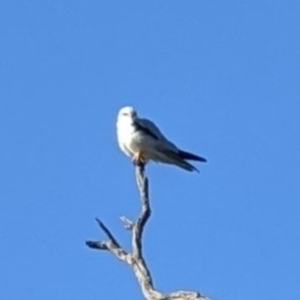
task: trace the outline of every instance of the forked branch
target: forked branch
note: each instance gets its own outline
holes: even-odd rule
[[[100,228],[104,232],[108,239],[104,241],[87,241],[86,245],[93,249],[104,250],[108,250],[119,259],[127,264],[132,268],[140,286],[145,299],[150,300],[209,300],[209,298],[202,296],[198,292],[186,291],[179,291],[168,294],[164,294],[154,289],[153,281],[142,252],[142,239],[144,228],[151,214],[151,210],[149,198],[149,185],[147,177],[145,177],[143,166],[136,166],[136,179],[140,195],[141,205],[141,211],[138,219],[134,222],[124,217],[121,218],[124,224],[125,228],[130,230],[132,234],[131,237],[132,251],[128,254],[119,243],[110,231],[103,223],[101,220],[97,219],[96,220]]]

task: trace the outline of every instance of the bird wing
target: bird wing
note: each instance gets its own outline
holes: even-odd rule
[[[185,160],[192,160],[207,161],[201,157],[188,152],[183,151],[176,147],[176,145],[171,142],[167,139],[156,125],[151,121],[147,119],[142,119],[138,118],[134,121],[134,125],[137,131],[139,131],[148,136],[152,138],[154,142],[154,146],[151,159],[158,162],[162,162],[176,165],[186,170],[191,171],[198,171],[194,166]]]
[[[169,164],[176,165],[186,170],[191,171],[198,171],[196,167],[195,167],[187,161],[182,158],[179,153],[171,150],[164,149],[160,148],[162,149],[157,149],[157,152],[155,152],[153,159],[158,162],[161,162]]]
[[[151,121],[147,119],[144,119],[138,118],[134,121],[134,125],[138,131],[140,131],[147,135],[152,137],[156,142],[159,147],[162,147],[166,149],[172,150],[176,152],[178,151],[178,148],[166,138],[157,126]]]

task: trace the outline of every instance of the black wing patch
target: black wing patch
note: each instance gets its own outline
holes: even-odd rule
[[[150,136],[156,140],[160,139],[152,132],[147,128],[143,126],[139,123],[136,121],[134,121],[133,124],[134,128],[135,126],[136,131],[140,131]]]

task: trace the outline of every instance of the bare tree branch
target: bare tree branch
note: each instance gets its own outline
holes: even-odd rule
[[[149,198],[149,183],[147,178],[144,173],[144,166],[139,165],[135,167],[137,185],[139,190],[141,203],[141,211],[138,219],[134,222],[125,217],[120,217],[126,229],[130,230],[132,233],[132,252],[128,253],[123,249],[110,231],[101,220],[97,219],[96,220],[99,226],[108,238],[108,241],[87,241],[86,245],[92,249],[105,250],[109,251],[120,260],[128,264],[132,268],[140,286],[145,299],[150,300],[211,300],[208,298],[201,295],[197,292],[187,291],[179,291],[168,294],[164,294],[158,291],[154,288],[153,281],[142,252],[142,239],[145,226],[151,214],[151,210]]]
[[[96,220],[101,229],[103,230],[108,237],[110,241],[111,241],[114,246],[120,248],[120,245],[119,244],[109,230],[104,224],[105,223],[101,222],[97,217]]]
[[[125,216],[121,216],[120,218],[123,223],[123,224],[125,228],[126,229],[131,231],[133,229],[134,223],[134,222],[130,220],[126,217]]]

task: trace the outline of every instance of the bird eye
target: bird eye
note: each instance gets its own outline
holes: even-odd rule
[[[123,112],[122,115],[127,116],[128,116],[128,113],[127,112]]]

